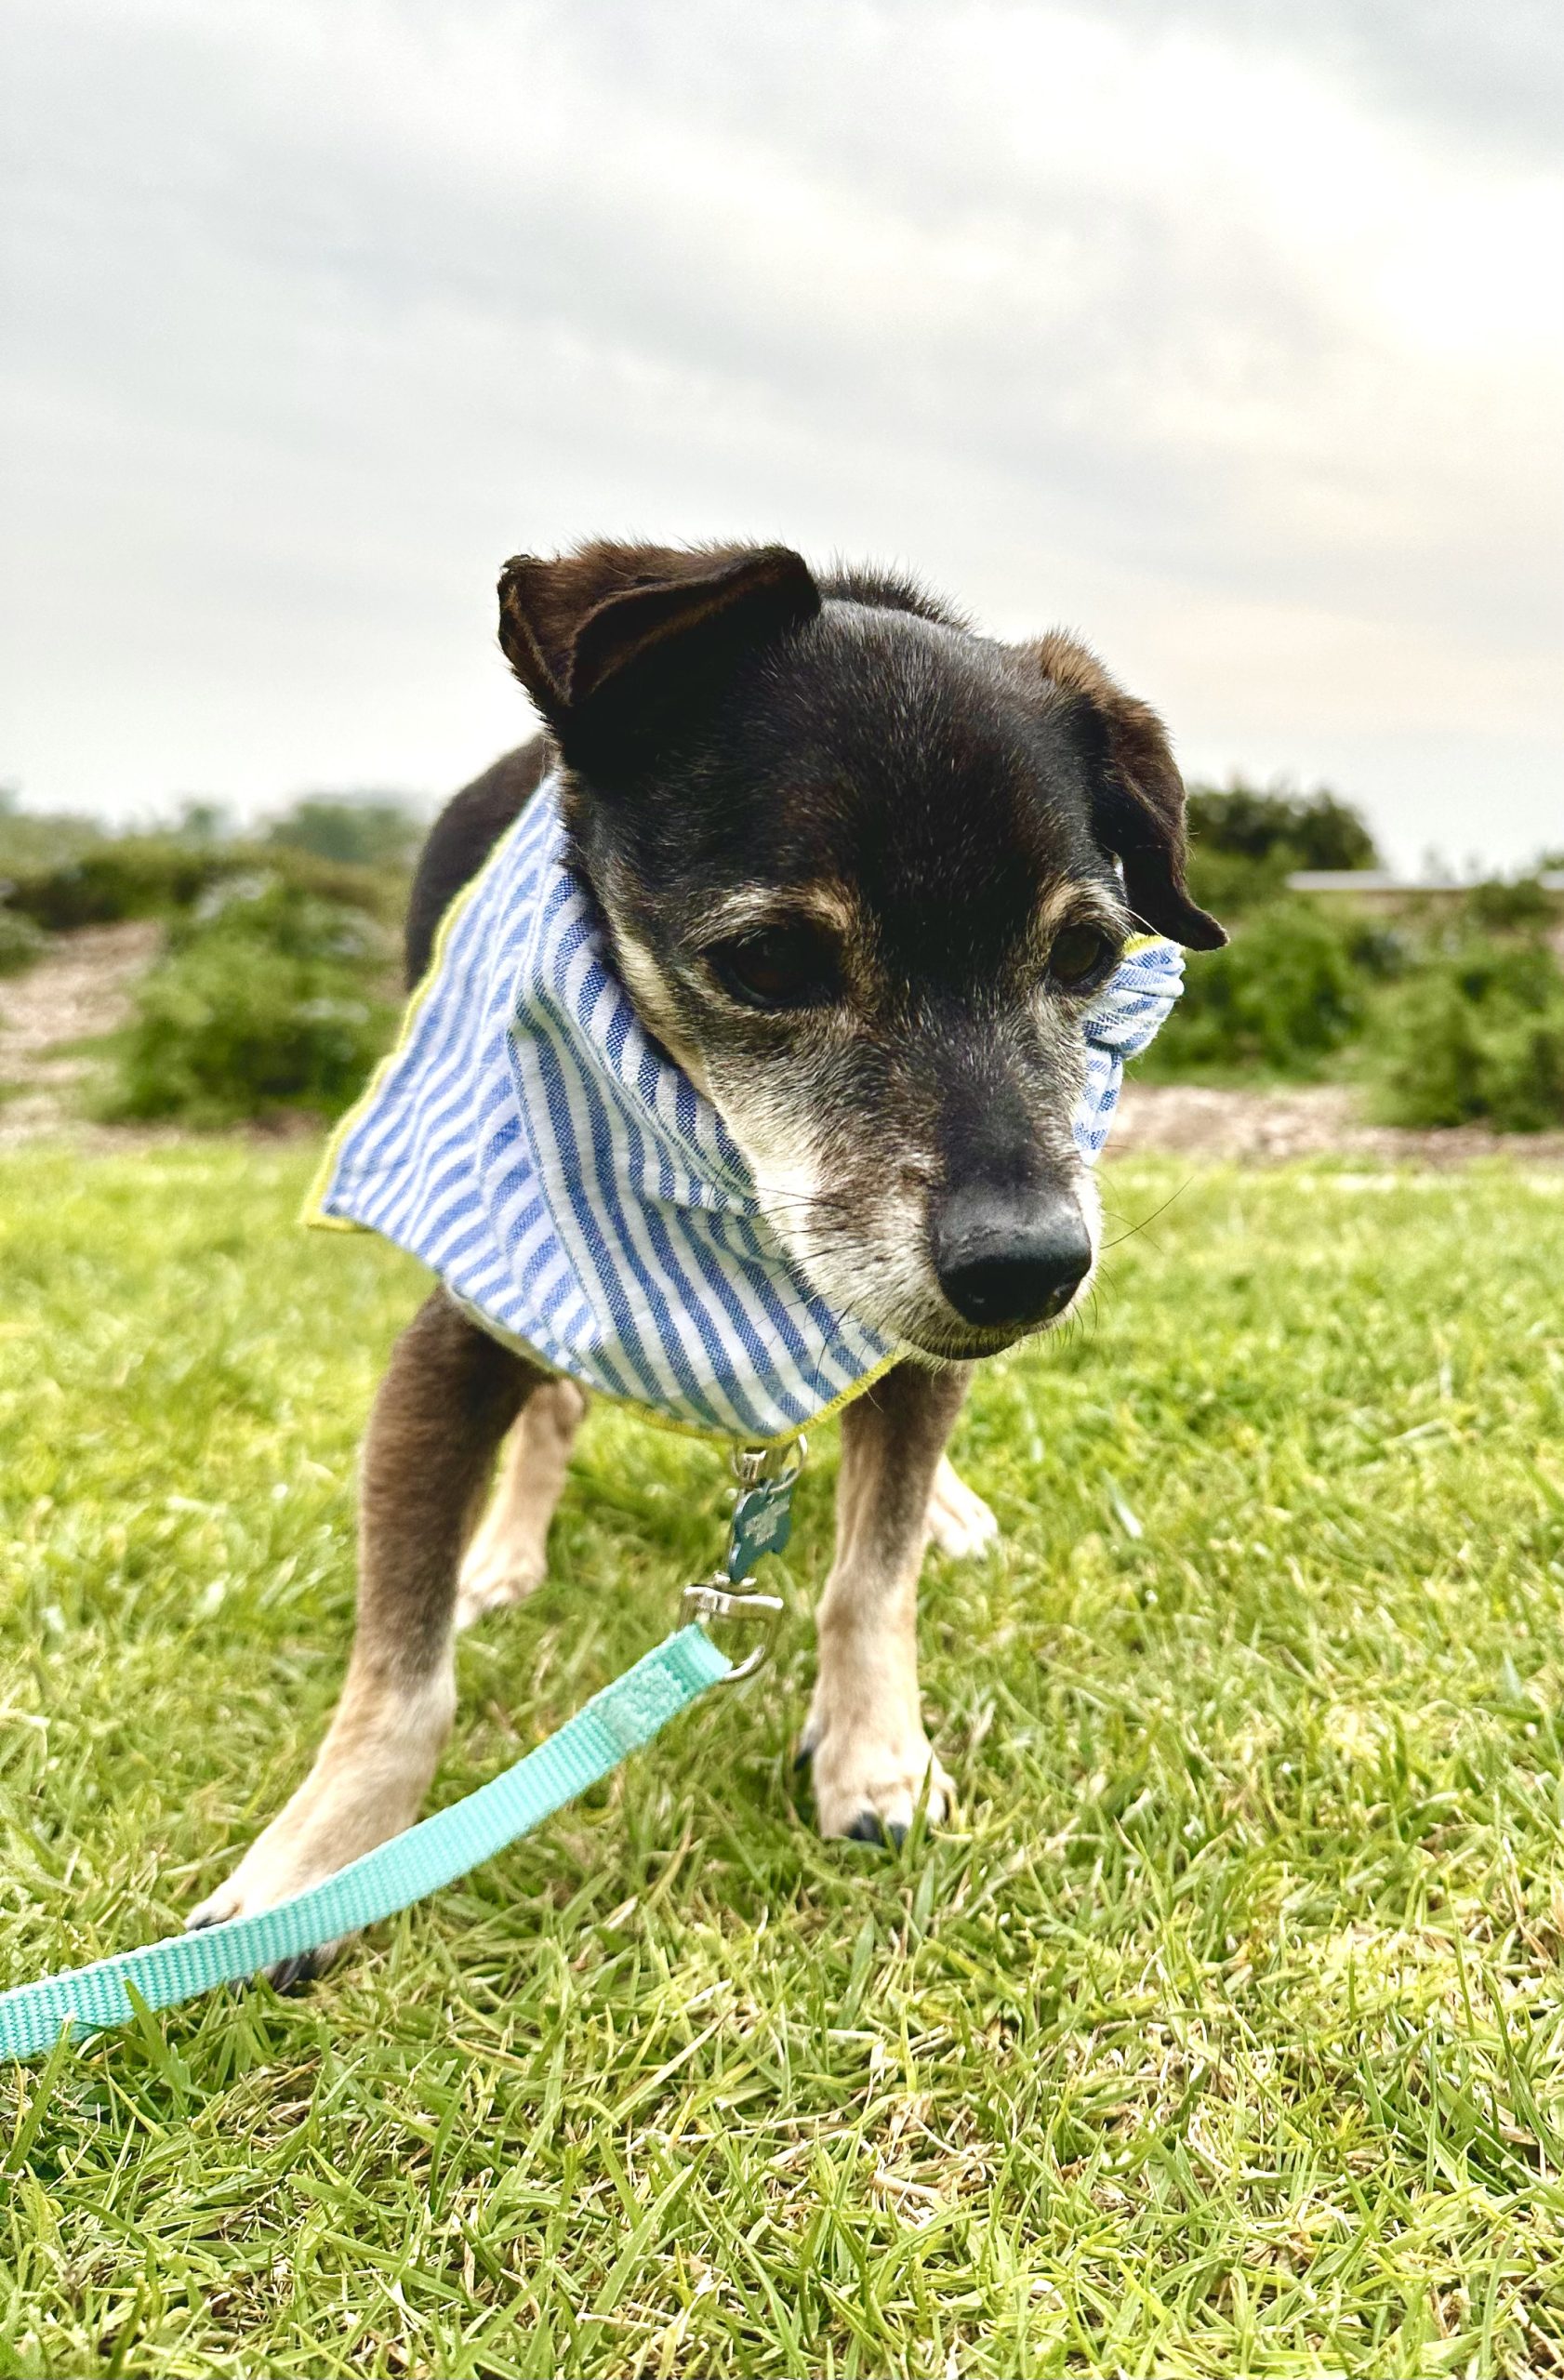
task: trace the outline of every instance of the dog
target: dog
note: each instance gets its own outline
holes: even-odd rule
[[[920,1806],[937,1823],[952,1792],[924,1729],[917,1677],[916,1600],[926,1542],[966,1554],[991,1541],[996,1524],[944,1453],[974,1363],[1075,1312],[1092,1279],[1100,1243],[1100,1207],[1070,1126],[1082,1080],[1081,1015],[1136,931],[1204,950],[1226,937],[1186,891],[1185,792],[1161,721],[1067,632],[1015,645],[990,640],[906,577],[866,569],[817,575],[786,547],[670,549],[595,541],[556,560],[517,557],[500,577],[500,642],[544,729],[454,799],[429,834],[406,925],[409,984],[426,975],[442,920],[546,783],[560,805],[571,871],[588,893],[643,1032],[716,1112],[749,1170],[762,1218],[819,1294],[896,1351],[842,1414],[835,1554],[817,1611],[817,1676],[802,1739],[825,1836],[901,1841]],[[311,1775],[192,1923],[247,1913],[315,1883],[414,1820],[453,1719],[455,1630],[534,1587],[586,1399],[581,1387],[494,1334],[441,1286],[396,1343],[363,1448],[357,1631],[343,1694]]]

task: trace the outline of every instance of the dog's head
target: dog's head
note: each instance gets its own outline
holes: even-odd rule
[[[1012,647],[978,636],[909,586],[868,575],[818,579],[786,548],[681,550],[595,544],[560,561],[516,558],[500,579],[502,645],[558,745],[576,860],[602,907],[622,976],[644,1023],[714,1103],[750,1165],[768,1220],[822,1294],[884,1333],[939,1358],[985,1355],[1066,1314],[1082,1291],[1095,1258],[1097,1209],[1070,1128],[1085,1069],[1081,1014],[1137,928],[1208,948],[1224,935],[1184,891],[1184,790],[1160,723],[1066,635]]]

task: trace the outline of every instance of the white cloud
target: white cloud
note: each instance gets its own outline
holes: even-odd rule
[[[18,470],[2,623],[17,694],[1,760],[36,798],[136,805],[197,787],[259,803],[307,782],[457,783],[523,724],[492,646],[491,583],[502,555],[605,527],[678,536],[745,531],[913,562],[1001,630],[1070,619],[1168,713],[1191,764],[1339,772],[1408,856],[1431,838],[1508,860],[1564,833],[1557,774],[1564,197],[1540,160],[1531,107],[1552,56],[1543,17],[1486,41],[1460,13],[1387,43],[1372,0],[1296,13],[851,0],[685,0],[681,7],[228,0],[34,0],[19,10],[12,76],[35,137],[11,155],[12,350],[0,393]]]

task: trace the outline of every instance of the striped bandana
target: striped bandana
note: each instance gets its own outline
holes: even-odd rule
[[[401,1040],[333,1139],[312,1221],[374,1229],[424,1261],[482,1326],[578,1382],[690,1429],[758,1442],[784,1438],[852,1395],[897,1357],[898,1344],[823,1301],[769,1227],[744,1159],[715,1109],[644,1032],[616,975],[590,894],[566,865],[556,787],[545,781],[449,915],[430,972],[410,1005]],[[1125,1060],[1147,1046],[1182,987],[1182,953],[1157,940],[1133,945],[1087,1014],[1087,1081],[1073,1124],[1078,1149],[1093,1162],[1107,1138]]]

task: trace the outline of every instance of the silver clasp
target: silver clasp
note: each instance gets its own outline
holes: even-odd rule
[[[802,1433],[793,1438],[771,1445],[734,1448],[731,1457],[732,1469],[741,1487],[749,1488],[765,1481],[792,1481],[802,1469],[807,1455],[807,1438]]]
[[[769,1660],[778,1622],[784,1607],[780,1597],[762,1593],[736,1592],[722,1577],[685,1587],[683,1599],[686,1611],[705,1623],[730,1621],[762,1629],[761,1639],[721,1683],[731,1685],[753,1675]]]

